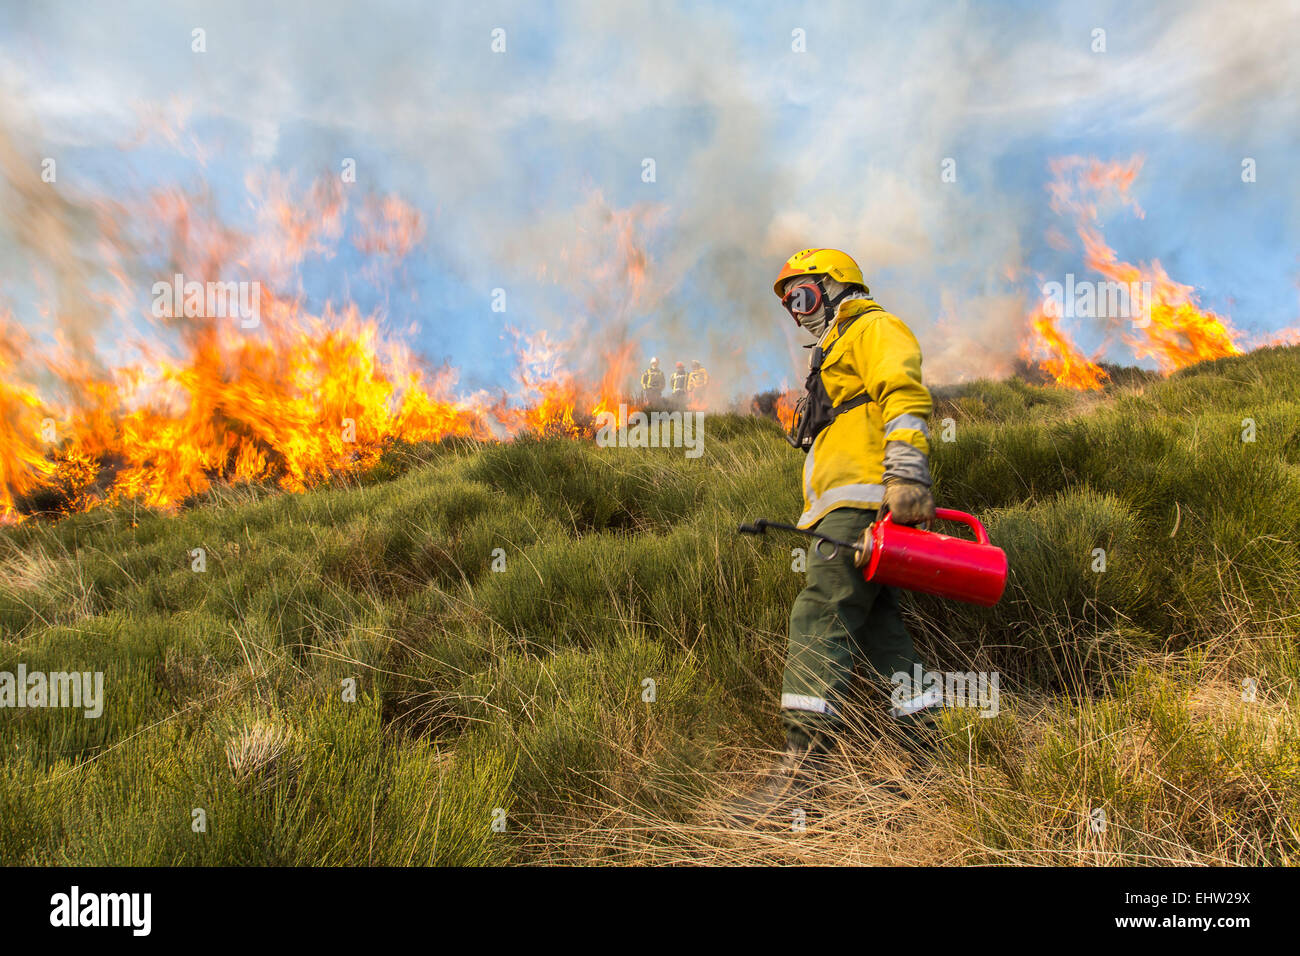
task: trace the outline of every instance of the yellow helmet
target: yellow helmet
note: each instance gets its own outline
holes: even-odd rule
[[[780,298],[782,296],[781,287],[786,280],[794,276],[810,274],[825,274],[842,283],[866,286],[862,273],[857,263],[845,253],[834,249],[811,248],[797,252],[786,261],[773,286],[775,294]]]

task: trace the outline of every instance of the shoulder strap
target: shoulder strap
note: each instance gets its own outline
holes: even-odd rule
[[[837,406],[832,406],[829,413],[832,421],[851,409],[859,407],[871,401],[870,395],[865,390],[862,394],[852,399]]]
[[[871,399],[870,395],[865,391],[858,396],[837,406],[832,406],[828,412],[832,422],[845,412],[869,403]],[[873,303],[873,305],[852,318],[841,332],[841,339],[848,327],[861,317],[877,311],[884,311],[883,307]],[[817,361],[819,371],[821,362]]]

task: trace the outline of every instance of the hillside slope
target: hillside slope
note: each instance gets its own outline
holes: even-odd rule
[[[1300,349],[1274,349],[1194,367],[1163,381],[1086,396],[1022,384],[984,382],[942,394],[934,427],[951,418],[951,438],[934,451],[938,501],[979,514],[1014,569],[1005,599],[993,610],[909,597],[907,615],[927,660],[946,670],[999,670],[1002,713],[952,712],[938,765],[909,771],[882,727],[880,701],[864,701],[856,746],[842,755],[842,780],[805,832],[748,836],[719,829],[711,809],[779,740],[776,701],[788,609],[803,579],[792,567],[797,539],[754,540],[734,533],[741,521],[797,514],[800,459],[768,419],[710,416],[698,460],[677,449],[596,448],[593,443],[530,439],[492,446],[460,441],[392,449],[362,481],[295,495],[227,488],[173,517],[123,506],[0,530],[0,671],[103,671],[104,714],[34,708],[0,710],[0,863],[466,864],[540,861],[1286,863],[1300,862],[1300,656],[1295,639],[1300,579]],[[893,776],[902,795],[876,784]]]

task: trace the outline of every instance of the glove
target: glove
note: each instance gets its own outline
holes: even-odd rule
[[[895,522],[906,525],[917,525],[933,521],[935,517],[935,504],[930,488],[922,483],[898,479],[891,479],[886,481],[881,510],[887,509],[892,513]]]

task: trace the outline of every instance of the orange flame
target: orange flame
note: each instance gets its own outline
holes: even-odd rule
[[[1158,261],[1139,265],[1123,262],[1103,240],[1098,218],[1103,201],[1128,207],[1141,219],[1145,213],[1130,192],[1143,163],[1141,156],[1125,162],[1106,162],[1074,156],[1054,160],[1050,165],[1055,180],[1048,186],[1053,211],[1071,216],[1084,247],[1086,264],[1105,278],[1140,292],[1129,327],[1120,333],[1138,358],[1153,358],[1166,373],[1196,362],[1240,353],[1239,336],[1227,318],[1198,307],[1194,289],[1171,279]],[[1041,305],[1029,317],[1029,336],[1021,352],[1039,362],[1039,367],[1062,386],[1079,389],[1099,389],[1107,378],[1104,371],[1084,355]],[[1048,241],[1059,248],[1063,237],[1052,229]]]
[[[619,407],[618,376],[632,347],[615,356],[600,386],[588,391],[571,376],[532,381],[533,402],[519,409],[504,402],[466,401],[453,397],[454,369],[428,374],[404,347],[385,341],[374,318],[363,318],[355,308],[319,317],[299,313],[294,303],[276,300],[273,308],[293,312],[293,322],[268,322],[266,336],[254,338],[228,326],[210,325],[194,338],[194,351],[184,360],[116,370],[111,381],[83,382],[83,406],[72,410],[66,436],[53,450],[40,443],[40,423],[48,411],[33,389],[0,383],[0,516],[17,519],[19,499],[43,487],[62,490],[65,510],[79,510],[100,502],[133,500],[167,510],[220,482],[269,482],[287,491],[300,491],[327,478],[373,465],[391,440],[420,441],[459,436],[488,441],[531,431],[576,438],[588,433],[595,413]],[[0,352],[0,376],[8,378],[11,356]]]
[[[1030,338],[1022,351],[1028,358],[1038,359],[1040,368],[1052,377],[1058,385],[1079,390],[1093,390],[1100,389],[1109,376],[1104,370],[1081,352],[1068,335],[1060,329],[1055,318],[1041,306],[1030,317]]]
[[[20,353],[27,343],[25,334],[12,322],[7,314],[0,314],[0,522],[13,519],[16,497],[29,493],[54,474],[55,466],[46,456],[46,449],[41,441],[42,427],[42,404],[33,387],[17,382],[6,381],[16,373]]]
[[[1150,293],[1139,309],[1141,317],[1123,337],[1139,358],[1152,357],[1166,373],[1193,363],[1241,353],[1242,349],[1236,344],[1237,335],[1227,319],[1196,306],[1194,289],[1171,279],[1157,260],[1140,267],[1121,261],[1096,230],[1080,227],[1080,234],[1085,244],[1087,265],[1109,279],[1143,290],[1149,282]]]
[[[775,405],[776,414],[783,430],[789,432],[793,424],[796,409],[796,405],[801,393],[795,390],[788,390],[778,396]]]
[[[602,371],[592,385],[562,367],[576,343],[518,336],[521,397],[455,396],[455,369],[429,370],[403,342],[384,335],[377,316],[363,316],[354,304],[312,316],[297,300],[270,292],[267,285],[289,280],[306,256],[325,253],[342,236],[346,199],[338,187],[321,181],[296,198],[289,181],[273,178],[248,184],[258,199],[258,234],[245,238],[197,211],[179,191],[158,191],[141,208],[169,244],[169,266],[190,276],[221,276],[228,262],[272,278],[261,286],[260,321],[254,331],[229,318],[163,318],[157,324],[179,340],[179,357],[136,342],[144,360],[106,371],[82,348],[40,355],[17,323],[0,313],[0,521],[15,521],[44,505],[46,492],[58,512],[129,500],[168,511],[219,483],[267,483],[291,492],[372,466],[393,440],[420,441],[455,436],[498,441],[529,431],[572,437],[591,435],[594,415],[619,409],[622,385],[632,379],[634,342],[581,349]],[[392,196],[366,202],[358,216],[357,249],[373,258],[399,261],[422,239],[425,223],[416,209]],[[610,278],[633,297],[644,280],[648,259],[633,231],[633,220],[610,210],[622,268]],[[37,391],[35,381],[56,383],[49,396]],[[124,274],[114,273],[123,288],[130,283]]]

